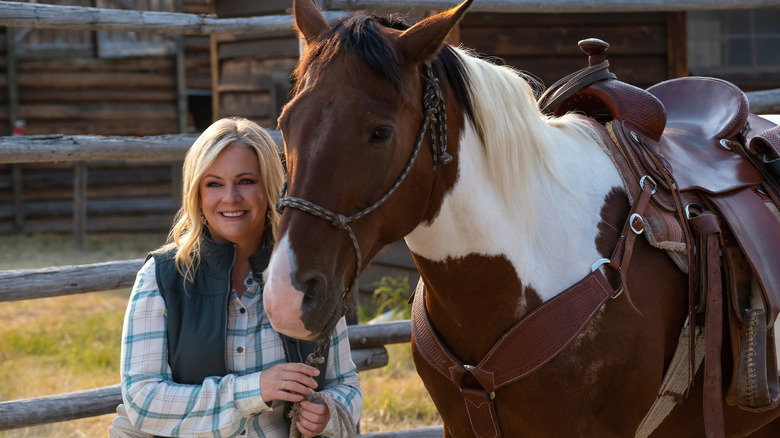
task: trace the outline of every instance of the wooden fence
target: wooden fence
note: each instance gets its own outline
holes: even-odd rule
[[[116,261],[86,265],[0,271],[0,302],[7,302],[119,289],[132,286],[137,272],[143,264],[143,259]],[[4,430],[70,420],[112,413],[122,401],[119,384],[106,387],[30,399],[0,402],[0,430]],[[408,320],[395,322],[375,324],[351,325],[348,331],[353,360],[360,371],[382,367],[388,364],[388,355],[385,345],[410,342],[411,328]],[[412,435],[420,438],[425,435]]]

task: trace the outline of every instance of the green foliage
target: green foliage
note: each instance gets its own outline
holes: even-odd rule
[[[373,295],[373,300],[377,310],[375,316],[379,316],[389,311],[393,311],[396,315],[398,319],[410,319],[411,315],[411,306],[407,303],[411,294],[411,289],[409,283],[409,276],[398,277],[385,276],[376,284],[376,288]]]

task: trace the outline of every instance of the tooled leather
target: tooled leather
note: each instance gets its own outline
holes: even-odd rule
[[[542,304],[520,320],[503,335],[480,362],[472,373],[486,391],[491,392],[527,376],[557,356],[585,326],[590,319],[613,292],[604,274],[597,270],[555,297]],[[453,383],[460,385],[462,374],[463,363],[454,357],[436,334],[425,308],[424,299],[424,286],[420,283],[415,294],[412,312],[412,332],[414,341],[420,353],[428,364]]]
[[[640,134],[656,141],[660,139],[666,125],[667,117],[664,106],[657,98],[646,91],[632,85],[616,80],[604,80],[590,85],[576,93],[570,98],[563,102],[555,109],[554,114],[558,116],[570,111],[583,111],[589,116],[599,119],[594,113],[601,115],[607,113],[615,120],[627,121],[637,128]],[[599,120],[603,122],[608,120]]]

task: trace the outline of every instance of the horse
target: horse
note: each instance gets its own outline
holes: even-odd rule
[[[383,247],[404,237],[422,278],[414,297],[412,350],[416,369],[444,422],[444,436],[621,437],[638,436],[677,351],[689,349],[681,340],[691,311],[688,276],[668,253],[640,237],[633,241],[630,269],[621,273],[609,264],[634,205],[603,137],[589,119],[573,112],[553,116],[541,112],[535,96],[542,90],[530,76],[445,43],[448,33],[468,10],[471,0],[408,26],[393,18],[353,12],[331,27],[312,0],[294,0],[294,22],[306,46],[294,72],[292,97],[279,118],[288,178],[277,208],[283,211],[279,235],[267,273],[263,302],[275,330],[300,339],[325,340],[344,311],[346,299],[361,271]],[[681,366],[687,377],[669,412],[641,436],[666,437],[705,437],[703,370],[689,359]],[[780,409],[751,412],[725,403],[721,407],[724,436],[780,436]],[[548,322],[529,331],[508,353],[493,346],[522,322],[535,319]],[[593,301],[584,312],[538,312],[543,305],[567,302],[570,298]],[[522,375],[501,376],[502,361],[528,363]],[[496,373],[481,372],[478,363],[500,357]],[[733,361],[724,347],[723,375],[729,375]],[[557,335],[559,324],[570,332],[565,338]],[[726,329],[723,345],[730,343]]]

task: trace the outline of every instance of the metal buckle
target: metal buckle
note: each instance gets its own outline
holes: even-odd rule
[[[637,213],[633,213],[629,219],[629,224],[631,229],[634,233],[638,235],[643,233],[645,227],[645,223],[643,217]],[[634,223],[638,220],[640,227],[635,227]]]
[[[591,267],[591,272],[593,272],[600,268],[602,265],[611,263],[611,260],[606,258],[601,258],[594,262]],[[615,299],[621,295],[624,289],[622,282],[619,286],[613,293],[610,297],[611,299]],[[622,271],[618,267],[618,272]]]
[[[644,183],[647,179],[648,180],[653,183],[653,188],[651,192],[651,194],[655,194],[657,190],[657,184],[654,179],[650,176],[648,175],[644,175],[640,180],[640,186],[643,191],[644,189]]]

